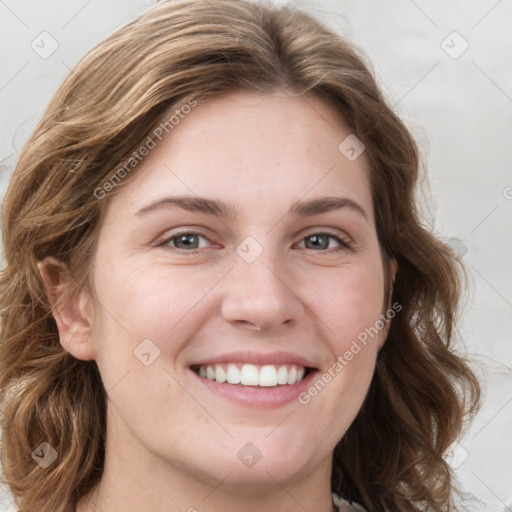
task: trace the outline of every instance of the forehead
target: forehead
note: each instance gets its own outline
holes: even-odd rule
[[[352,161],[340,150],[340,146],[352,132],[332,106],[312,94],[293,96],[285,93],[261,94],[238,91],[233,93],[200,103],[182,117],[143,159],[136,170],[136,175],[111,198],[109,207],[129,211],[136,211],[148,203],[169,194],[195,195],[220,199],[236,206],[238,210],[254,208],[276,215],[280,214],[280,206],[316,196],[345,196],[363,203],[371,216],[371,195],[368,177],[368,164],[364,153]]]

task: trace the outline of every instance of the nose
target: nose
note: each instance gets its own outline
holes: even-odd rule
[[[284,265],[278,263],[278,258],[265,251],[256,261],[249,263],[237,257],[233,268],[227,277],[221,311],[223,317],[226,321],[249,330],[262,331],[273,330],[285,325],[290,327],[297,324],[298,320],[304,315],[304,307],[302,302]]]

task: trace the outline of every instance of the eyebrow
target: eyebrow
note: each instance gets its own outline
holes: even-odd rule
[[[171,206],[175,206],[190,212],[202,213],[232,220],[236,220],[238,213],[238,209],[235,205],[230,205],[221,200],[212,199],[195,196],[173,196],[163,198],[146,206],[137,212],[135,216],[140,216],[159,209]],[[364,219],[368,221],[368,215],[362,206],[351,199],[344,197],[327,196],[304,201],[295,201],[288,212],[296,216],[306,217],[343,209],[347,208],[361,215]]]

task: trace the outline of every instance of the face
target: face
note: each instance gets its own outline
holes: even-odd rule
[[[332,451],[359,411],[372,378],[377,353],[384,340],[381,316],[387,305],[384,295],[384,269],[376,232],[365,154],[350,160],[337,148],[351,132],[335,115],[332,108],[314,96],[261,95],[239,92],[199,104],[145,157],[133,178],[109,200],[101,224],[91,273],[90,335],[86,343],[98,364],[109,398],[109,443],[125,447],[126,463],[179,468],[180,472],[218,483],[219,476],[233,472],[231,482],[247,484],[268,481],[270,475],[281,482],[317,471],[330,471]]]

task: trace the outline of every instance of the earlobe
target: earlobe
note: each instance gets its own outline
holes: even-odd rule
[[[392,305],[393,290],[395,282],[396,275],[398,268],[398,264],[395,258],[391,258],[389,264],[389,288],[388,305],[388,309],[390,309]]]
[[[392,258],[390,262],[391,270],[391,278],[392,276],[391,283],[391,288],[392,290],[395,281],[396,275],[398,268],[398,264],[395,258]]]
[[[92,296],[84,289],[73,292],[72,281],[68,268],[64,263],[50,256],[37,264],[59,333],[60,342],[64,349],[77,358],[83,360],[91,360],[97,358],[92,341],[91,333],[93,317],[93,309]]]

